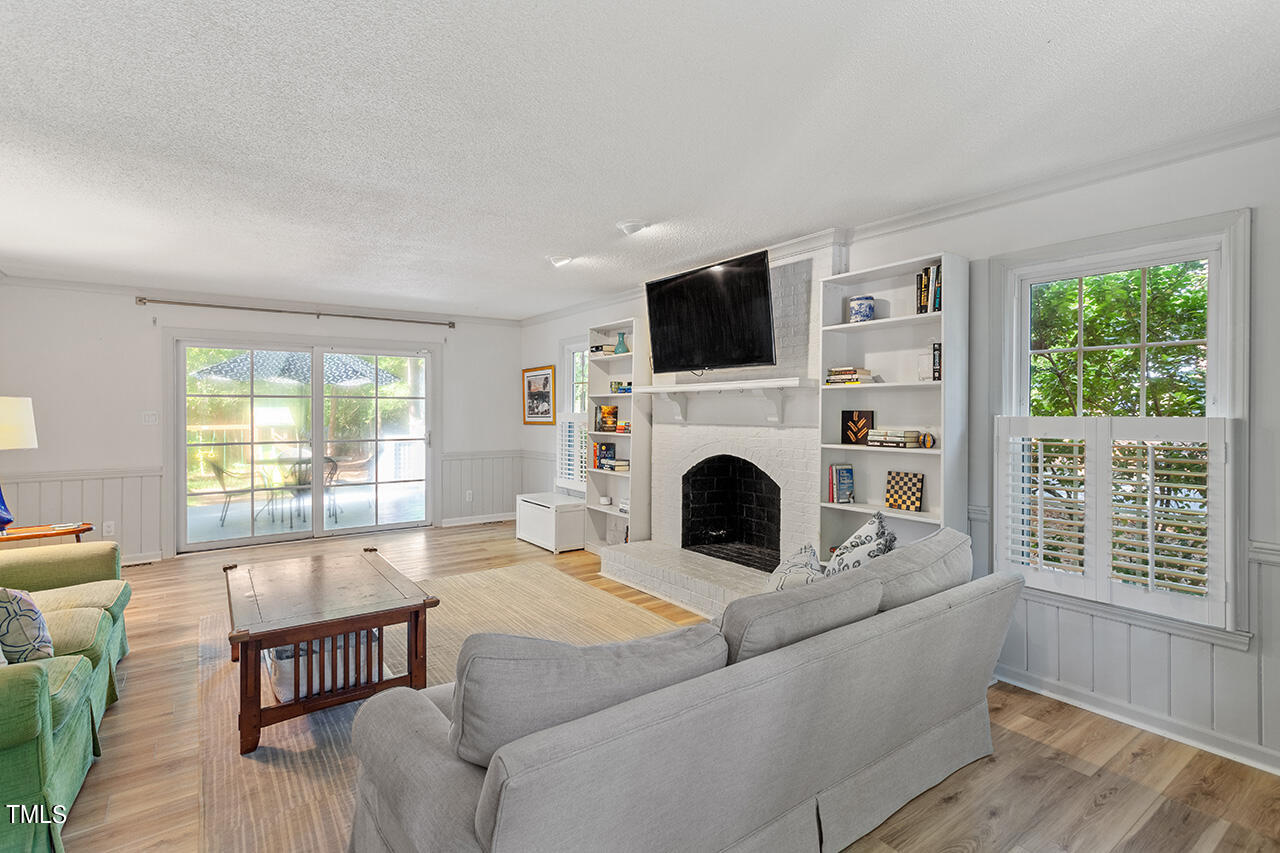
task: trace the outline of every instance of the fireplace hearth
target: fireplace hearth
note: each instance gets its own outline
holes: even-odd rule
[[[682,548],[766,572],[773,572],[779,561],[781,495],[779,485],[756,465],[741,457],[723,454],[706,458],[686,471],[682,478]]]

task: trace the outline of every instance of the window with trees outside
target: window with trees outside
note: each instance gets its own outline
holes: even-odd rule
[[[572,382],[570,386],[570,414],[587,414],[588,406],[587,388],[588,378],[588,352],[584,345],[581,349],[573,349],[570,353],[570,365]]]
[[[1233,372],[1243,368],[1228,316],[1240,313],[1240,276],[1227,273],[1223,246],[1201,240],[1015,269],[1010,274],[1016,327],[1009,330],[1013,345],[1011,414],[996,418],[996,448],[997,567],[1023,573],[1029,586],[1220,628],[1234,628],[1229,591],[1235,584],[1229,572],[1236,546],[1235,483],[1228,460],[1236,428]]]

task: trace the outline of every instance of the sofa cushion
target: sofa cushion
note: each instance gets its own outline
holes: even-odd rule
[[[434,704],[448,720],[452,718],[453,709],[454,681],[442,684],[430,686],[420,692]]]
[[[40,662],[47,673],[53,731],[56,733],[75,710],[86,706],[86,701],[92,684],[93,666],[87,658],[81,655],[68,655],[51,658]]]
[[[898,548],[891,553],[876,559],[858,571],[880,579],[884,586],[884,593],[879,606],[882,611],[901,606],[965,583],[972,578],[971,538],[953,529],[943,528],[937,532],[920,540]]]
[[[46,616],[55,656],[82,655],[88,658],[95,668],[108,657],[108,649],[113,622],[107,611],[94,608],[73,608],[48,612]]]
[[[880,604],[882,584],[879,579],[861,571],[844,573],[809,585],[737,599],[728,603],[720,624],[729,649],[730,664],[763,654],[874,614]]]
[[[131,587],[125,580],[102,580],[32,592],[32,598],[44,612],[75,608],[97,608],[108,611],[116,623],[121,619],[125,608],[131,597]]]
[[[54,653],[46,618],[29,593],[21,590],[0,588],[0,648],[7,662],[20,663],[51,657]]]
[[[863,565],[872,559],[891,552],[895,546],[897,535],[889,529],[882,513],[876,512],[870,519],[850,536],[846,541],[836,548],[826,568],[826,575],[831,576]]]
[[[784,558],[770,576],[766,585],[769,590],[779,590],[806,585],[825,577],[815,549],[812,545],[807,545],[795,553]]]
[[[628,642],[581,647],[548,640],[496,634],[475,634],[465,640],[459,654],[449,737],[460,759],[486,767],[496,749],[523,736],[590,714],[632,698],[724,667],[726,659],[726,643],[715,627],[706,623]]]

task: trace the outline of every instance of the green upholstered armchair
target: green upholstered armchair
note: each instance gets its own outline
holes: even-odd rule
[[[13,822],[8,814],[0,815],[0,850],[63,850],[58,819],[69,811],[95,755],[101,754],[96,734],[107,706],[117,699],[115,666],[128,650],[123,613],[132,593],[128,583],[120,580],[119,547],[110,541],[0,550],[0,587],[27,590],[47,619],[55,657],[0,667],[0,803],[38,807],[44,822]]]

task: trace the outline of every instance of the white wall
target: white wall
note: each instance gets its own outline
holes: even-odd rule
[[[1280,394],[1275,393],[1274,367],[1280,360],[1280,220],[1280,139],[1275,139],[862,240],[854,233],[849,267],[857,269],[946,249],[971,259],[971,388],[970,505],[976,555],[989,566],[993,418],[1001,401],[1001,340],[1004,333],[1003,282],[988,281],[987,260],[994,256],[1246,207],[1253,208],[1250,449],[1251,459],[1248,524],[1255,607],[1254,638],[1246,651],[1198,634],[1066,604],[1029,600],[1022,603],[1001,664],[1001,676],[1280,771],[1280,504]]]
[[[441,434],[433,436],[433,452],[443,455],[441,506],[443,519],[509,514],[515,509],[512,497],[519,489],[520,450],[518,381],[520,330],[515,324],[459,319],[457,329],[400,323],[135,304],[131,294],[6,278],[0,281],[0,395],[33,396],[40,444],[37,450],[0,452],[0,484],[14,482],[22,493],[23,520],[35,523],[79,516],[102,521],[88,513],[112,510],[93,497],[101,489],[128,489],[122,497],[120,525],[138,529],[136,540],[120,534],[129,558],[154,557],[159,549],[159,513],[173,511],[149,494],[155,476],[168,476],[163,430],[170,429],[163,377],[166,338],[176,330],[199,330],[211,337],[236,332],[333,340],[442,345],[442,386],[434,402],[442,411]],[[143,412],[161,413],[161,425],[144,425]],[[139,486],[115,485],[139,477]],[[474,493],[470,505],[463,499],[468,489]]]

